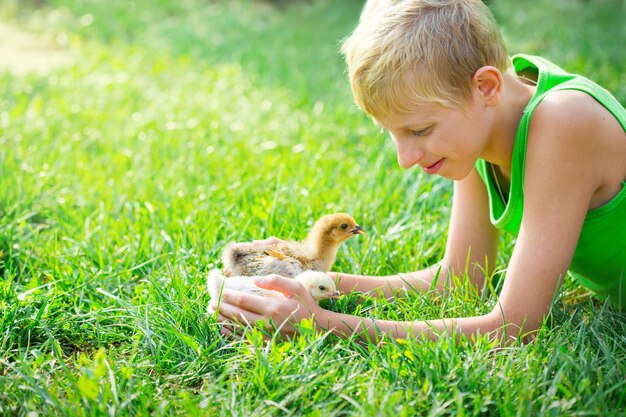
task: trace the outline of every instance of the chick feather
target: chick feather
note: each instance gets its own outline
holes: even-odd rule
[[[323,216],[315,223],[305,240],[301,241],[288,241],[260,247],[252,245],[231,243],[224,248],[222,255],[222,259],[225,269],[235,276],[243,276],[266,275],[273,273],[292,278],[301,273],[308,270],[328,272],[335,260],[337,250],[342,242],[353,236],[364,233],[363,229],[356,222],[353,217],[345,213],[335,213]]]
[[[281,292],[260,288],[254,284],[254,277],[248,276],[236,276],[227,277],[222,273],[220,269],[215,268],[208,273],[207,280],[207,288],[212,300],[219,300],[223,289],[227,288],[234,290],[269,297],[283,299],[287,298]],[[294,280],[298,280],[317,302],[323,299],[330,298],[335,298],[340,295],[332,278],[322,272],[316,271],[305,271],[294,277]]]

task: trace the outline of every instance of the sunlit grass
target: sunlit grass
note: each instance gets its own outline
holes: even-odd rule
[[[439,259],[444,250],[451,183],[398,168],[391,143],[352,103],[337,45],[356,23],[361,1],[295,1],[287,7],[273,7],[262,2],[150,1],[121,2],[52,0],[22,4],[10,1],[0,15],[19,27],[51,36],[74,53],[77,61],[46,76],[0,74],[0,127],[0,415],[155,415],[621,415],[625,407],[626,320],[568,282],[536,342],[497,350],[485,340],[389,341],[379,347],[317,333],[305,326],[295,340],[263,343],[259,331],[249,331],[243,343],[221,339],[214,319],[206,313],[205,272],[219,262],[219,254],[225,242],[267,237],[302,238],[318,216],[334,211],[349,211],[368,232],[341,247],[335,269],[354,273],[383,274],[417,269]],[[615,39],[622,35],[624,11],[619,2],[525,2],[523,10],[514,2],[494,1],[494,8],[514,52],[542,53],[571,70],[585,72],[614,91],[624,103],[624,53],[619,43],[604,42],[600,49],[571,39]],[[420,294],[390,302],[351,295],[323,306],[339,312],[399,320],[480,314],[490,310],[494,297],[482,297],[463,284],[448,297]],[[567,16],[578,13],[581,3],[592,18],[581,28],[552,16],[550,25],[535,16],[550,7]],[[511,245],[505,238],[499,268],[504,268]],[[554,41],[547,36],[547,26],[560,29]]]

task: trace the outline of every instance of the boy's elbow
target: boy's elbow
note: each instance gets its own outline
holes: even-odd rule
[[[498,303],[495,308],[487,315],[490,325],[493,330],[495,336],[500,339],[505,345],[519,340],[526,342],[533,340],[537,332],[541,328],[543,321],[543,317],[534,317],[528,314],[523,314],[507,311]]]

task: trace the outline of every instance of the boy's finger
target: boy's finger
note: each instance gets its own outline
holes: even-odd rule
[[[293,298],[294,296],[302,294],[305,290],[301,283],[293,279],[274,274],[266,276],[255,278],[254,282],[258,287],[279,292],[288,298]]]
[[[242,331],[238,332],[233,329],[229,329],[229,328],[224,327],[220,330],[220,334],[224,337],[229,339],[238,340],[242,340],[243,335]]]
[[[232,327],[233,323],[232,321],[231,321],[226,317],[221,314],[218,313],[216,321],[217,321],[217,323],[223,326],[225,326]]]
[[[245,310],[251,313],[258,314],[264,314],[267,308],[267,304],[275,299],[257,295],[228,289],[224,289],[222,293],[222,303],[220,306],[220,312],[236,310]]]
[[[222,302],[219,308],[219,314],[228,320],[245,325],[252,325],[262,319],[262,315],[256,311],[264,309],[258,303],[263,300],[268,300],[268,297],[262,297],[251,294],[244,293],[236,291],[224,290],[222,296]]]

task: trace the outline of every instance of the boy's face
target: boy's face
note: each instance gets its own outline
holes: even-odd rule
[[[445,107],[437,104],[417,105],[412,106],[413,111],[409,114],[397,115],[390,117],[374,118],[375,122],[389,131],[396,148],[399,165],[406,169],[419,165],[426,174],[437,174],[443,177],[455,180],[463,179],[471,172],[477,159],[485,154],[488,149],[490,125],[493,115],[480,101],[475,98],[463,109]]]

